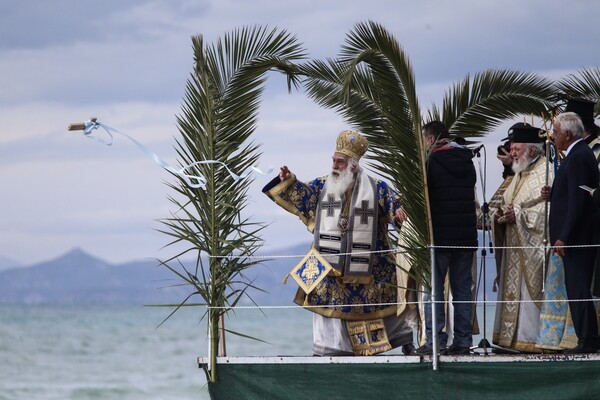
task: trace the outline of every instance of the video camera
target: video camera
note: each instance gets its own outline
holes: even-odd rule
[[[507,153],[510,153],[510,146],[511,144],[510,140],[505,141],[502,145],[498,146],[497,151],[499,155],[503,155],[504,154],[502,150],[502,149],[506,150]]]

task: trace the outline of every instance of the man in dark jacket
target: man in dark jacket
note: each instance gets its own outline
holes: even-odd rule
[[[449,140],[448,130],[441,121],[434,121],[425,125],[422,131],[429,155],[427,161],[427,180],[435,249],[435,293],[437,302],[443,299],[445,277],[449,272],[449,282],[454,302],[454,336],[452,345],[446,349],[448,336],[443,330],[445,323],[444,304],[436,304],[436,329],[442,354],[469,354],[472,343],[472,329],[471,324],[472,304],[471,289],[472,277],[471,270],[474,253],[477,247],[477,226],[475,192],[476,174],[472,159],[473,155],[470,149]],[[432,330],[431,303],[425,305],[426,333],[427,337],[426,344],[415,351],[418,355],[432,354]],[[426,296],[426,302],[431,298]]]

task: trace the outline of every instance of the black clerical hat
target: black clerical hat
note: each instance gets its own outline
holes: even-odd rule
[[[592,131],[598,133],[600,129],[595,123],[594,116],[594,112],[595,102],[582,98],[572,98],[568,99],[566,107],[565,112],[574,112],[580,116],[585,129],[587,133]]]
[[[518,127],[519,126],[524,124],[522,123],[517,123],[515,124],[509,128],[507,137],[501,139],[501,141],[505,141],[512,142],[512,139],[513,129]]]
[[[540,143],[545,141],[545,136],[540,136],[540,133],[544,131],[539,128],[534,127],[529,124],[520,122],[513,125],[508,131],[509,139],[514,143]]]

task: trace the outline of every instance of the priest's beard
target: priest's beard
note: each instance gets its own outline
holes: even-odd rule
[[[528,168],[533,158],[531,157],[530,157],[528,153],[524,153],[520,158],[514,159],[512,164],[512,168],[515,174],[518,174],[522,172]]]
[[[347,191],[350,186],[354,181],[354,174],[351,170],[350,165],[341,171],[333,169],[326,182],[327,187],[329,191],[336,195],[336,197],[341,197],[341,195]],[[335,172],[338,174],[337,176],[333,173]]]

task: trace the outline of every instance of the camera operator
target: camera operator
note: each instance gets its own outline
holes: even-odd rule
[[[497,157],[502,163],[504,168],[502,175],[502,178],[505,179],[509,176],[513,176],[514,172],[512,169],[512,159],[510,155],[511,138],[512,130],[519,124],[515,124],[510,128],[509,132],[509,136],[503,139],[504,143],[498,146],[497,151],[498,152]]]

